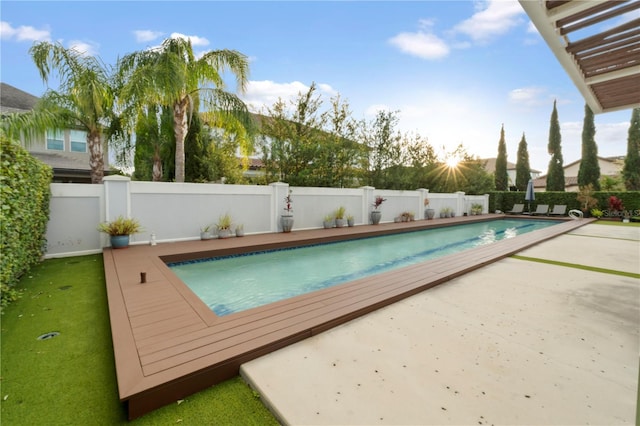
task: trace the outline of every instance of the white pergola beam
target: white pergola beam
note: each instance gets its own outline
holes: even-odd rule
[[[520,4],[527,14],[576,87],[579,90],[586,102],[594,113],[602,113],[603,109],[596,97],[589,87],[578,65],[570,54],[565,49],[564,39],[559,34],[555,26],[555,20],[560,19],[556,17],[551,18],[548,13],[543,1],[519,0]],[[594,1],[584,1],[570,9],[573,14],[578,7],[582,7],[586,8],[591,7],[599,2]],[[571,3],[563,6],[568,9],[572,6]]]

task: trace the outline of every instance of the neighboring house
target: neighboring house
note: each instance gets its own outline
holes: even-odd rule
[[[35,140],[26,142],[22,141],[23,146],[35,157],[53,168],[53,183],[91,183],[89,157],[85,131],[73,129],[69,129],[60,132],[50,131]],[[0,115],[4,116],[13,113],[23,113],[32,110],[39,98],[5,83],[0,83]],[[104,159],[105,176],[111,172],[108,160],[108,151],[105,146]]]
[[[250,157],[248,159],[249,163],[248,165],[248,169],[243,172],[243,176],[251,179],[260,178],[265,176],[265,168],[262,159]],[[242,165],[243,159],[239,157],[237,161]]]
[[[623,169],[625,157],[598,157],[598,161],[600,169],[600,175],[612,177],[612,178],[619,177]],[[570,192],[579,192],[578,180],[578,176],[581,160],[577,160],[564,166],[565,184],[565,191]],[[534,180],[534,190],[537,192],[542,192],[546,190],[546,175]]]
[[[516,164],[507,161],[508,184],[510,188],[515,187],[516,175]],[[484,167],[487,172],[491,174],[495,174],[496,164],[497,158],[488,158],[486,159],[481,159],[484,163]],[[531,168],[530,172],[531,178],[535,180],[541,175],[540,171]]]

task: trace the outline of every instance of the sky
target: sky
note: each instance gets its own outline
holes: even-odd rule
[[[196,54],[218,49],[235,49],[248,57],[250,62],[249,86],[241,95],[231,83],[226,89],[236,93],[257,113],[278,99],[293,100],[314,82],[326,108],[335,95],[348,103],[355,119],[372,120],[380,109],[397,112],[399,132],[422,135],[442,156],[462,144],[470,154],[483,158],[496,157],[501,128],[504,124],[508,161],[516,164],[518,143],[525,134],[532,169],[546,173],[550,157],[547,152],[550,117],[556,100],[561,131],[564,165],[580,160],[585,101],[516,0],[460,1],[210,1],[1,1],[0,6],[0,80],[39,97],[47,90],[28,52],[36,41],[57,42],[101,58],[106,65],[113,65],[124,55],[160,45],[168,37],[190,37]],[[604,157],[625,155],[631,109],[595,115],[597,153]]]

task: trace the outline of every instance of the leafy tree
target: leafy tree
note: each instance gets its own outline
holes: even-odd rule
[[[596,191],[600,191],[600,169],[598,161],[597,146],[595,139],[595,133],[594,114],[588,105],[585,105],[585,114],[582,135],[582,152],[580,165],[578,175],[578,186],[581,187],[591,184]]]
[[[199,115],[197,112],[193,115],[185,141],[185,181],[190,182],[208,182],[214,180],[212,176],[210,149],[211,139],[208,128],[203,126]],[[230,154],[231,159],[235,161],[235,151]]]
[[[434,192],[450,193],[451,192],[462,191],[468,194],[483,194],[495,189],[495,183],[494,176],[487,172],[483,162],[469,154],[461,143],[453,152],[446,154],[447,158],[457,158],[461,160],[454,166],[447,164],[447,162],[439,162],[430,166],[431,170],[428,176],[431,182],[427,187]]]
[[[437,162],[437,158],[433,147],[428,143],[427,139],[418,134],[408,133],[404,135],[401,143],[405,158],[405,162],[411,166],[408,172],[410,176],[409,178],[410,186],[402,189],[430,188],[430,181],[428,177],[431,171],[434,169]]]
[[[348,102],[341,100],[339,95],[331,99],[331,109],[325,114],[326,122],[326,132],[321,143],[319,164],[323,167],[318,171],[320,178],[319,186],[338,187],[360,186],[360,160],[366,152],[363,146],[356,142],[357,136],[358,124],[352,117]]]
[[[518,191],[526,191],[528,183],[531,178],[531,171],[529,161],[529,157],[525,135],[523,132],[522,138],[519,144],[517,153],[516,172],[516,181],[515,183]]]
[[[600,190],[608,192],[621,191],[625,191],[624,183],[621,177],[615,177],[603,175],[600,179]]]
[[[286,103],[280,99],[267,109],[261,125],[261,146],[265,167],[270,180],[281,180],[297,186],[311,186],[318,182],[317,170],[322,168],[318,161],[322,157],[318,154],[324,137],[321,130],[326,122],[326,116],[319,113],[322,102],[319,96],[315,95],[316,85],[312,84],[306,93],[299,93],[297,99],[291,102],[293,110],[289,110]]]
[[[622,174],[624,181],[625,188],[629,191],[636,191],[640,190],[640,108],[633,108],[631,120],[628,132],[627,153],[624,164]]]
[[[368,185],[378,188],[388,188],[389,184],[388,179],[388,174],[393,167],[402,165],[401,158],[401,150],[400,143],[402,136],[395,128],[398,122],[397,112],[387,111],[378,111],[374,120],[361,126],[361,137],[364,144],[368,150],[368,155],[366,163],[366,169],[368,172]]]
[[[548,153],[552,156],[548,168],[548,172],[546,182],[546,191],[565,191],[565,181],[563,165],[563,160],[561,148],[561,138],[560,127],[556,105],[556,101],[554,101],[553,110],[551,114],[548,147]]]
[[[206,52],[201,58],[196,59],[190,41],[182,38],[169,38],[162,43],[161,47],[137,52],[127,55],[119,61],[119,75],[123,83],[121,94],[123,105],[141,108],[153,103],[172,109],[175,139],[175,181],[185,182],[185,141],[194,111],[197,110],[197,102],[202,101],[206,110],[208,124],[213,127],[233,127],[235,131],[240,127],[239,123],[248,125],[249,115],[245,104],[235,95],[225,91],[226,87],[222,76],[224,72],[229,71],[235,76],[238,88],[244,92],[248,79],[248,61],[246,56],[234,50],[225,49]]]
[[[111,124],[115,119],[113,110],[115,98],[111,69],[104,65],[99,58],[86,55],[74,49],[66,49],[60,43],[38,42],[31,47],[29,51],[44,83],[48,83],[52,73],[56,71],[61,85],[58,90],[48,89],[32,111],[12,115],[3,119],[3,126],[8,136],[18,138],[23,135],[27,140],[40,136],[49,130],[79,129],[86,132],[92,183],[101,183],[104,173],[104,137],[111,137]]]
[[[502,125],[500,134],[500,138],[498,148],[498,155],[496,159],[495,172],[495,187],[497,191],[504,191],[508,190],[509,186],[509,181],[507,169],[507,150],[506,146],[504,129],[504,125]]]
[[[161,108],[156,105],[151,105],[144,109],[139,111],[136,123],[136,135],[133,178],[137,180],[149,180],[156,181],[171,180],[165,176],[165,171],[170,172],[171,168],[166,163],[171,160],[173,153],[172,147],[175,146],[173,131],[173,122],[171,112],[168,108]]]

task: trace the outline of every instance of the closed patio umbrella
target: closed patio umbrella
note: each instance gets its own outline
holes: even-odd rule
[[[531,201],[535,201],[535,194],[534,190],[533,181],[531,178],[528,182],[525,197],[525,201],[529,202],[528,203],[528,209],[530,215],[531,213]]]

